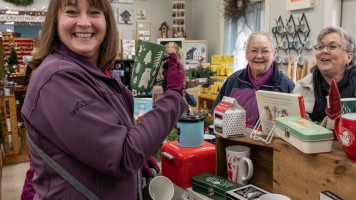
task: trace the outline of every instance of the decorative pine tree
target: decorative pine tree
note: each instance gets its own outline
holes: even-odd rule
[[[18,60],[16,52],[14,48],[12,47],[11,46],[11,51],[9,60],[9,64],[12,66],[12,65],[16,65],[18,62]]]
[[[13,73],[15,70],[13,66],[14,64],[15,66],[18,62],[17,55],[15,50],[12,46],[11,49],[10,56],[8,66],[8,71],[11,73]]]
[[[146,64],[151,63],[152,59],[151,61],[152,54],[151,49],[146,55],[144,59],[145,64],[148,65]]]

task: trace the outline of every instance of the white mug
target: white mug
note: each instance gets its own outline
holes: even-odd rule
[[[245,146],[238,145],[234,145],[232,146],[228,146],[226,149],[227,170],[228,174],[228,179],[233,182],[241,184],[246,185],[248,180],[252,177],[253,171],[253,164],[249,157],[250,155],[250,148]]]
[[[174,194],[174,186],[173,184],[167,177],[163,176],[157,176],[150,180],[149,185],[145,186],[143,189],[143,193],[144,199],[160,200],[170,200],[173,198]]]
[[[260,199],[261,200],[291,200],[291,199],[283,195],[277,194],[265,194],[261,196]]]

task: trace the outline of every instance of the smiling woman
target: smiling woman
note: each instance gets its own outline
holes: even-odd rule
[[[276,43],[273,37],[269,33],[263,32],[257,32],[251,34],[248,39],[247,42],[246,58],[248,61],[246,68],[238,71],[233,74],[226,80],[219,93],[212,110],[222,100],[223,96],[227,96],[234,97],[238,102],[246,111],[246,117],[250,119],[249,124],[250,125],[254,126],[259,117],[256,98],[255,91],[260,90],[283,92],[288,93],[292,92],[294,85],[290,79],[278,71],[277,63],[273,61],[276,55]]]
[[[326,98],[329,92],[331,80],[335,80],[340,94],[341,98],[348,98],[355,97],[356,91],[356,80],[355,51],[355,40],[354,36],[341,28],[337,27],[326,27],[320,31],[317,41],[318,45],[315,46],[316,52],[315,56],[317,63],[313,72],[301,80],[297,82],[296,86],[293,93],[302,94],[304,97],[305,106],[311,120],[316,121],[321,125],[330,129],[334,129],[334,121],[326,116],[326,111],[325,111],[327,103]]]
[[[45,20],[37,52],[30,64],[35,70],[30,80],[21,112],[28,136],[31,167],[28,174],[36,174],[31,185],[32,177],[27,177],[24,187],[23,199],[74,199],[78,200],[91,199],[136,199],[140,196],[142,189],[141,185],[143,177],[149,178],[153,176],[152,167],[158,174],[159,168],[156,161],[151,156],[169,134],[186,108],[186,104],[182,96],[185,79],[184,67],[177,67],[177,58],[174,52],[170,54],[168,67],[163,73],[167,81],[167,89],[164,94],[155,105],[155,109],[145,114],[139,124],[135,123],[133,109],[134,105],[132,92],[121,83],[121,78],[110,70],[116,57],[117,37],[116,23],[110,1],[106,0],[51,0],[48,9],[48,14]],[[158,121],[163,123],[159,126],[155,125]],[[31,191],[32,185],[35,191]]]

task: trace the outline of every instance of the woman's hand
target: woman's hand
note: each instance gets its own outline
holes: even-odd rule
[[[182,97],[184,92],[185,78],[185,72],[183,67],[179,62],[175,53],[171,53],[169,59],[168,64],[168,68],[163,71],[163,73],[162,73],[165,78],[166,82],[166,90],[173,90],[177,92],[178,92]]]

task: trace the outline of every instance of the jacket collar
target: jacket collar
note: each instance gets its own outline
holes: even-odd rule
[[[269,79],[262,85],[272,87],[276,85],[280,85],[281,79],[279,79],[279,76],[281,75],[279,71],[278,72],[278,67],[276,62],[273,62],[273,71]],[[246,68],[241,71],[241,72],[237,74],[238,79],[245,81],[252,85],[252,83],[248,75],[248,66],[246,66]],[[279,83],[276,83],[276,82],[278,79],[280,80]]]
[[[92,74],[94,74],[103,77],[107,77],[97,66],[88,59],[87,58],[76,53],[69,49],[67,46],[62,43],[61,43],[56,47],[54,49],[54,53],[59,54],[76,63],[80,66],[85,70]]]

